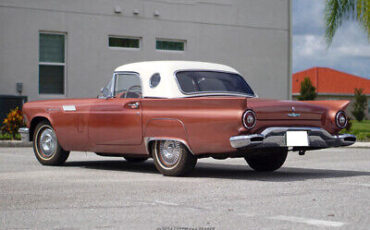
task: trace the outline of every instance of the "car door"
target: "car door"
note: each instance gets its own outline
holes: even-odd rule
[[[141,81],[140,77],[137,73],[125,72],[115,73],[112,82],[112,93],[110,97],[97,99],[97,103],[91,104],[89,119],[89,138],[91,143],[98,145],[139,145],[142,141],[142,121],[141,99],[142,95],[141,88]]]

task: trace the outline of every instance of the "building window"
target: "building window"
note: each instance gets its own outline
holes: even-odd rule
[[[109,47],[124,48],[136,48],[136,49],[140,48],[140,38],[130,38],[109,36]]]
[[[65,35],[58,33],[40,33],[39,38],[39,94],[64,94],[65,92],[64,88],[65,82]]]
[[[174,40],[170,40],[158,39],[156,41],[156,49],[159,50],[177,51],[184,51],[185,49],[185,41]]]

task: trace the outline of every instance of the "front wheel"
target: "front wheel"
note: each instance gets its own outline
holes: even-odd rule
[[[163,141],[158,141],[153,144],[152,153],[154,162],[156,167],[163,175],[168,176],[181,176],[186,174],[193,170],[197,162],[197,158],[189,152],[189,151],[181,142],[170,140],[165,140]]]
[[[256,150],[256,152],[248,154],[244,157],[250,167],[256,171],[274,171],[280,168],[284,163],[287,157],[287,153],[288,153],[287,149],[283,148],[279,149],[261,150]]]
[[[67,159],[69,155],[69,151],[64,151],[59,144],[54,130],[50,123],[46,121],[42,121],[36,126],[35,131],[33,137],[33,147],[35,155],[39,162],[44,165],[60,165],[64,163]]]

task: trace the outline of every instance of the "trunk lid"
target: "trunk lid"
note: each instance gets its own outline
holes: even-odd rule
[[[257,98],[247,99],[247,107],[255,111],[258,120],[321,120],[323,114],[328,110],[324,107],[319,105],[315,105],[307,103],[295,101],[279,100],[261,99]]]

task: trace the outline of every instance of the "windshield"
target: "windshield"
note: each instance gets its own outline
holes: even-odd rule
[[[181,71],[176,73],[176,76],[182,91],[186,94],[214,93],[221,94],[223,93],[228,94],[228,93],[245,94],[252,96],[254,96],[254,92],[247,83],[240,75],[232,73],[209,71]]]

